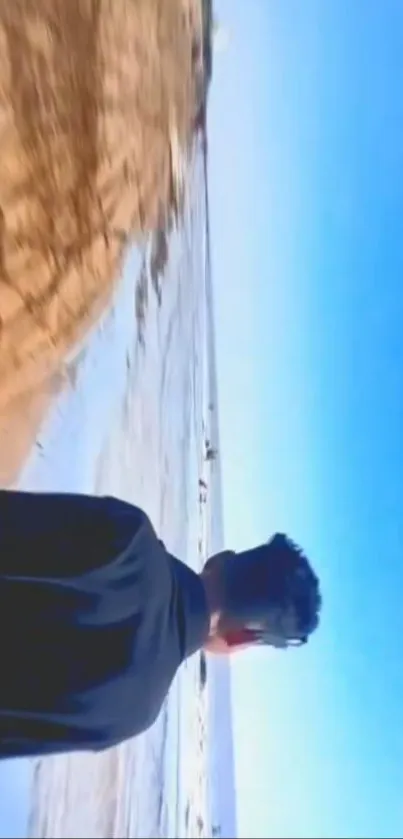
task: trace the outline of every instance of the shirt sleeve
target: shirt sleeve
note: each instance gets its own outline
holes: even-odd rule
[[[66,579],[79,576],[109,566],[119,557],[126,556],[126,550],[137,534],[144,530],[150,536],[156,537],[147,516],[141,509],[114,498],[67,494],[55,494],[0,491],[0,577],[10,577]]]

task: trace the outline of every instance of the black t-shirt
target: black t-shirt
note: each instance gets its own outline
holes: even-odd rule
[[[204,589],[199,576],[165,550],[143,511],[116,499],[70,495],[0,492],[0,757],[38,755],[75,750],[103,750],[147,729],[155,721],[180,662],[202,646],[208,634],[209,617]]]

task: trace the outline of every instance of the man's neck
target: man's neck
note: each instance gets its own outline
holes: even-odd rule
[[[215,569],[205,569],[200,576],[204,586],[210,617],[210,635],[215,634],[222,609],[222,599],[220,595],[219,575]]]

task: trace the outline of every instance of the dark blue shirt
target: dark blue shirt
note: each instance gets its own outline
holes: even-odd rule
[[[143,511],[116,499],[81,496],[0,492],[0,757],[38,755],[75,750],[103,750],[147,729],[156,719],[175,674],[182,661],[202,646],[208,635],[209,617],[203,585],[198,575],[166,551]]]

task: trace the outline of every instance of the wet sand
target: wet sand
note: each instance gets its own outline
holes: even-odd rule
[[[200,29],[200,2],[194,0],[16,0],[0,0],[0,480],[3,485],[14,481],[54,393],[64,386],[70,371],[63,366],[64,359],[108,305],[129,243],[164,225],[170,211],[177,203],[174,157],[178,147],[185,156],[190,146],[195,105],[195,75],[192,48]]]

